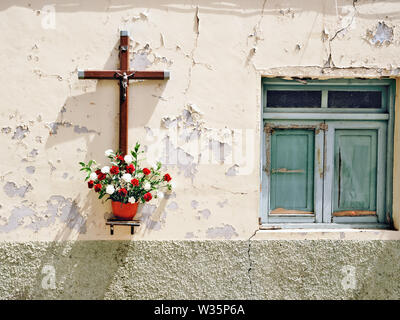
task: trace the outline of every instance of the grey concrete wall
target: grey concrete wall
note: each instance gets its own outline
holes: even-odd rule
[[[330,240],[304,241],[253,240],[249,241],[209,241],[100,241],[0,243],[0,299],[7,299],[390,299],[400,299],[400,241],[334,241]]]

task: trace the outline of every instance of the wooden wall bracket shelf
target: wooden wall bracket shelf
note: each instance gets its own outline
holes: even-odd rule
[[[134,234],[134,227],[136,227],[140,226],[140,221],[138,220],[121,220],[113,218],[109,218],[111,219],[107,219],[106,225],[109,225],[110,227],[110,234],[113,235],[114,233],[114,227],[115,225],[124,226],[130,226],[131,228],[131,234]]]

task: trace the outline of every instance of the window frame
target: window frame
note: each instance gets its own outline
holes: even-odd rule
[[[393,148],[394,110],[396,83],[394,79],[340,79],[318,80],[287,80],[272,78],[262,78],[261,137],[261,163],[260,167],[261,185],[260,214],[260,224],[267,228],[309,228],[313,229],[324,228],[366,228],[391,229],[393,224],[392,211],[392,196]],[[356,126],[363,123],[366,127],[378,129],[378,156],[380,163],[384,163],[384,173],[382,179],[382,173],[377,174],[377,187],[383,184],[386,190],[384,198],[378,204],[384,210],[377,208],[378,223],[374,223],[367,217],[360,217],[348,223],[343,223],[343,220],[350,221],[336,216],[331,223],[329,209],[324,207],[327,202],[328,192],[323,193],[323,204],[322,215],[317,210],[318,203],[314,202],[315,210],[315,222],[285,219],[272,219],[268,216],[270,184],[266,170],[268,149],[268,133],[265,129],[265,124],[282,125],[294,124],[294,122],[318,126],[321,122],[325,123],[325,119],[328,125],[327,133],[323,133],[323,139],[335,133],[335,128],[340,128],[340,123],[346,119],[346,130],[349,124]],[[378,109],[366,108],[362,109],[344,108],[266,108],[266,90],[280,88],[284,90],[311,90],[320,89],[325,91],[326,97],[328,90],[342,89],[346,85],[348,90],[355,90],[362,89],[368,91],[372,88],[376,90],[382,90],[382,107]],[[330,166],[323,162],[328,160],[335,161],[326,149],[326,159],[323,159],[325,152],[321,152],[319,161],[322,161],[324,169],[323,189],[327,188],[329,183],[333,184],[333,172],[326,169]],[[315,158],[314,167],[314,176],[319,175],[319,164]],[[314,177],[314,194],[319,191],[323,192],[318,186],[319,182]],[[382,147],[386,147],[386,161],[385,154],[381,152]],[[332,204],[333,195],[327,203]],[[330,142],[330,148],[334,148],[334,143]],[[315,142],[315,150],[317,150],[317,141]],[[314,134],[316,140],[318,134]]]

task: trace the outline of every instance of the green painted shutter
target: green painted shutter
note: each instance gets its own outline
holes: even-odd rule
[[[314,212],[313,196],[314,192],[313,188],[314,174],[314,130],[277,129],[272,132],[271,139],[271,185],[270,214],[309,214]]]
[[[334,193],[333,206],[334,212],[342,212],[346,215],[345,211],[364,211],[365,215],[376,213],[376,206],[377,164],[377,130],[362,129],[352,130],[339,129],[335,131],[334,162],[335,171],[334,172]]]

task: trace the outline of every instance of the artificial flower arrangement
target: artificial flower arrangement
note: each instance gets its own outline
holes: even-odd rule
[[[153,197],[158,198],[163,198],[164,194],[161,190],[163,189],[172,190],[171,176],[167,173],[163,175],[160,170],[162,165],[158,161],[155,167],[146,168],[140,168],[138,156],[145,151],[140,151],[140,144],[136,143],[135,148],[125,156],[120,152],[115,152],[110,149],[105,151],[105,155],[110,159],[110,166],[98,167],[95,160],[91,160],[86,164],[83,162],[78,163],[83,167],[79,171],[85,171],[87,175],[86,179],[89,189],[93,189],[101,200],[104,196],[108,196],[107,200],[111,200],[114,215],[122,219],[131,220],[136,214],[139,202],[145,203],[150,201]]]

